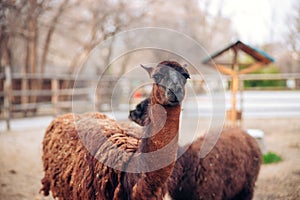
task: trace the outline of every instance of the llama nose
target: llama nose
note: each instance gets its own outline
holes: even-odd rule
[[[177,101],[177,97],[176,96],[172,91],[173,90],[168,90],[167,92],[167,96],[169,100],[174,102]]]
[[[169,100],[169,101],[174,102],[180,102],[183,98],[182,92],[181,91],[177,92],[173,92],[172,90],[168,90],[167,95],[167,96]]]

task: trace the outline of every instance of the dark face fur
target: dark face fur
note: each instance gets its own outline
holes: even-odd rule
[[[149,72],[150,76],[154,81],[153,89],[152,98],[154,98],[156,102],[162,105],[169,106],[174,106],[179,105],[182,101],[185,95],[185,87],[186,81],[189,76],[188,71],[178,63],[173,61],[165,61],[158,64],[157,68],[149,68],[143,67]]]
[[[147,98],[137,105],[135,109],[130,111],[129,118],[132,122],[133,121],[142,126],[144,126],[148,125],[150,121],[149,122],[148,114],[148,110],[151,98]]]

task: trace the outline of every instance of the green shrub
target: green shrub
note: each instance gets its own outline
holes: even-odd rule
[[[262,87],[275,87],[273,88],[280,87],[286,87],[286,81],[284,80],[247,80],[245,81],[244,82],[244,86],[245,88]],[[279,74],[280,72],[277,66],[276,66],[272,64],[267,67],[261,69],[253,73],[254,74]]]
[[[272,152],[268,152],[268,153],[263,155],[263,164],[267,164],[276,163],[282,161],[282,158],[278,155]]]

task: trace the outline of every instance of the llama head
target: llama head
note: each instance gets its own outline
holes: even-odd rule
[[[166,106],[174,106],[179,105],[182,101],[185,95],[185,88],[186,80],[190,77],[188,72],[186,68],[181,66],[180,64],[174,61],[163,61],[154,68],[141,65],[144,69],[146,69],[150,76],[154,81],[152,93],[152,97],[156,103]]]
[[[130,111],[129,116],[128,118],[132,121],[135,122],[141,126],[145,126],[149,124],[148,110],[150,102],[151,99],[149,97],[138,104],[135,109]]]

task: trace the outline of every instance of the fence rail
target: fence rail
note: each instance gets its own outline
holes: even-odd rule
[[[56,115],[72,109],[72,103],[76,104],[84,110],[89,106],[96,106],[100,110],[102,104],[112,103],[105,98],[111,96],[112,84],[118,78],[109,76],[101,77],[101,80],[107,83],[103,86],[96,89],[99,84],[99,77],[93,76],[76,76],[52,74],[47,74],[43,75],[37,74],[28,74],[24,75],[19,73],[11,73],[9,68],[5,67],[4,73],[0,73],[0,118],[6,120],[7,129],[10,129],[10,119],[15,117],[18,115],[26,115],[31,112],[31,113],[35,114],[40,110],[47,109],[48,114]],[[295,73],[291,74],[258,74],[240,75],[240,81],[253,80],[281,80],[293,82],[292,87],[285,89],[300,89],[300,73]],[[211,76],[205,76],[204,80],[202,76],[193,75],[192,78],[192,84],[202,85],[204,81],[210,80],[214,80],[219,77]],[[232,79],[228,76],[221,76],[225,81],[229,81]],[[132,81],[128,80],[127,84],[133,88]],[[76,89],[73,88],[75,80],[77,84]],[[40,83],[42,84],[40,86],[34,85]],[[142,82],[144,80],[138,80]]]

